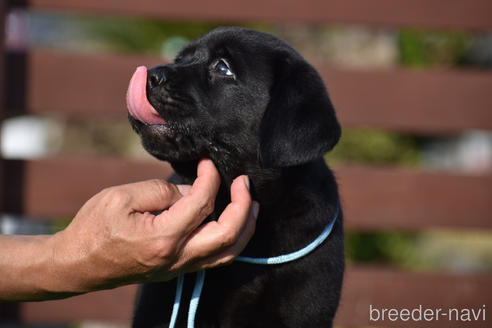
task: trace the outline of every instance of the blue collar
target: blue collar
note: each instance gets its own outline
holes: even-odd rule
[[[335,213],[332,220],[325,228],[321,234],[311,243],[298,251],[274,257],[258,258],[240,256],[236,257],[235,261],[247,263],[266,265],[275,265],[294,261],[305,256],[311,252],[324,242],[330,234],[338,216],[339,212],[339,203],[337,202]],[[195,317],[199,301],[205,278],[205,270],[197,271],[197,274],[193,291],[189,306],[187,326],[189,328],[194,328]],[[176,292],[169,328],[174,328],[175,326],[179,310],[181,299],[184,282],[184,274],[177,277],[177,285]]]

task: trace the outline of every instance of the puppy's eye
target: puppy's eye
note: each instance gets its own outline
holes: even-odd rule
[[[230,77],[234,77],[234,74],[231,69],[228,62],[224,59],[220,59],[215,63],[214,67],[213,67],[215,71],[223,75]]]

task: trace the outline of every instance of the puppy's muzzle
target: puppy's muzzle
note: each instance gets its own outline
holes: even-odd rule
[[[152,68],[147,71],[147,90],[151,90],[157,87],[163,86],[168,80],[168,78],[165,72],[165,67],[163,66],[157,66]]]

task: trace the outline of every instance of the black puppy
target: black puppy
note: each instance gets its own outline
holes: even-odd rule
[[[169,161],[184,183],[192,183],[196,176],[197,161],[202,158],[212,158],[220,173],[222,184],[218,194],[214,213],[220,214],[229,202],[229,186],[235,177],[246,174],[250,177],[253,198],[261,204],[255,234],[242,255],[250,257],[272,257],[297,251],[315,240],[334,218],[339,206],[337,186],[333,174],[323,161],[323,155],[334,147],[340,136],[341,130],[323,82],[314,68],[286,43],[268,34],[240,28],[219,28],[194,41],[179,54],[173,64],[158,66],[132,79],[128,96],[131,125],[140,136],[146,150],[157,158]],[[321,245],[305,256],[292,262],[275,265],[261,265],[237,262],[227,266],[208,270],[195,321],[197,327],[331,327],[339,301],[344,268],[342,213],[340,209],[331,234]],[[169,323],[177,281],[144,284],[140,289],[134,323],[134,327],[166,327]],[[183,299],[176,326],[186,327],[187,308],[194,280],[191,274],[184,284]],[[132,91],[139,80],[146,76],[146,87]]]

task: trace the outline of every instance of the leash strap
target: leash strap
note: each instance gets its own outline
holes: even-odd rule
[[[298,251],[274,257],[258,258],[240,256],[236,257],[236,261],[247,263],[265,265],[275,265],[294,261],[305,256],[311,252],[324,242],[328,237],[330,235],[339,213],[339,203],[337,202],[335,213],[332,220],[325,228],[321,234],[311,243]],[[194,328],[195,317],[204,283],[205,277],[205,270],[199,270],[197,274],[191,300],[189,306],[188,315],[187,328]],[[177,281],[176,293],[169,328],[174,328],[175,326],[179,310],[181,299],[184,282],[184,275],[179,275]]]
[[[177,319],[177,317],[179,310],[182,293],[184,282],[184,275],[179,275],[177,279],[177,285],[174,303],[169,327],[174,327]]]
[[[338,203],[336,209],[333,220],[326,226],[322,233],[312,242],[308,245],[301,249],[292,253],[287,254],[274,257],[259,258],[247,257],[240,256],[236,257],[236,261],[254,264],[271,265],[280,264],[289,262],[294,261],[305,256],[311,252],[324,242],[331,232],[338,216],[339,208]]]
[[[205,270],[201,270],[197,272],[197,274],[196,279],[189,307],[187,328],[188,327],[193,328],[194,326],[195,317],[198,306],[200,300],[201,292],[203,288],[205,277]]]

